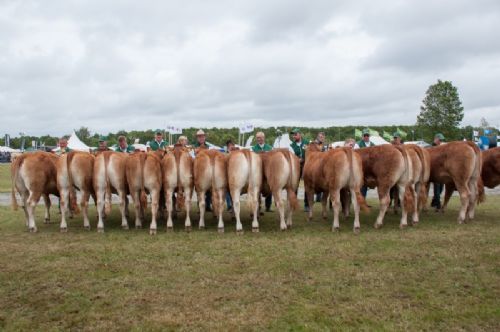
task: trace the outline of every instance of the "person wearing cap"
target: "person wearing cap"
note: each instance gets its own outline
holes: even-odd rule
[[[291,132],[293,138],[293,142],[290,145],[290,146],[295,154],[300,160],[300,174],[302,178],[302,176],[303,168],[305,160],[305,148],[309,143],[309,141],[303,138],[301,133],[299,129],[298,128],[294,128]],[[309,206],[306,195],[304,195],[304,208],[305,212],[309,212]]]
[[[168,146],[168,142],[164,140],[163,139],[163,134],[161,129],[157,129],[155,132],[155,139],[152,141],[148,141],[146,145],[147,147],[147,151],[155,151],[163,149],[167,146]]]
[[[431,207],[435,207],[437,211],[441,208],[441,204],[440,200],[441,194],[443,190],[443,184],[435,182],[433,182],[433,198],[431,202]],[[438,146],[442,144],[442,143],[445,139],[443,134],[441,133],[437,133],[434,137],[433,141],[432,146]]]
[[[255,137],[256,139],[257,144],[252,147],[252,150],[257,153],[262,153],[267,152],[272,150],[272,146],[266,143],[265,142],[265,134],[261,131],[257,132]],[[265,208],[266,212],[271,212],[272,199],[272,195],[268,195],[265,199]],[[260,207],[260,202],[259,205]]]
[[[393,141],[392,139],[391,144],[396,145],[400,145],[402,144],[401,137],[400,133],[398,132],[394,132],[393,137]]]
[[[133,145],[128,145],[125,136],[124,137],[123,135],[118,137],[118,145],[115,151],[117,152],[128,153],[132,153],[136,150],[135,149]]]
[[[67,139],[65,137],[61,137],[58,142],[59,148],[55,153],[58,155],[62,155],[66,153],[68,153],[73,150],[69,148],[68,145]]]
[[[327,150],[327,145],[325,145],[325,133],[323,132],[319,132],[317,135],[315,140],[313,141],[320,146],[321,146],[321,151],[323,152]]]
[[[196,140],[194,144],[192,145],[197,149],[201,148],[204,149],[208,149],[209,147],[207,143],[206,142],[206,133],[201,129],[199,129],[196,133]]]
[[[359,148],[363,148],[367,147],[374,146],[374,143],[370,141],[370,133],[368,128],[364,128],[362,132],[363,137],[362,138],[358,143]]]
[[[104,136],[100,136],[98,143],[97,153],[98,152],[108,151],[110,150],[107,146],[107,137]]]

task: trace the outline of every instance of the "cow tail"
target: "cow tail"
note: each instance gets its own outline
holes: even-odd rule
[[[185,199],[183,189],[181,185],[180,176],[180,160],[182,156],[182,154],[178,151],[174,151],[174,158],[176,167],[177,177],[177,197],[176,201],[177,207],[182,210],[185,206]]]
[[[78,208],[76,195],[74,193],[74,188],[71,170],[70,171],[70,166],[74,157],[76,153],[77,152],[70,152],[66,154],[66,164],[68,177],[69,197],[69,204],[70,210],[74,212],[75,214],[79,214],[80,213],[80,209]]]
[[[140,200],[142,208],[145,209],[147,208],[147,197],[144,185],[145,180],[144,175],[144,169],[146,160],[148,156],[147,154],[141,154],[140,157],[140,162],[141,182],[141,187]]]
[[[476,163],[474,171],[475,172],[475,176],[477,179],[477,204],[481,203],[485,201],[485,197],[484,184],[481,177],[482,169],[482,157],[481,152],[478,146],[472,142],[468,141],[467,140],[467,144],[472,147],[475,153],[476,157]]]
[[[12,203],[11,201],[13,211],[14,210],[18,210],[18,205],[15,192],[15,183],[16,181],[18,176],[18,172],[22,164],[23,160],[24,159],[22,155],[18,157],[17,157],[11,165],[11,179],[12,183],[11,196]]]
[[[104,161],[105,179],[106,183],[105,198],[105,214],[108,215],[111,213],[111,185],[109,180],[108,171],[108,167],[110,155],[109,153],[104,152],[103,155]]]
[[[216,189],[215,174],[215,160],[217,156],[216,154],[212,155],[209,155],[209,160],[211,167],[212,174],[211,175],[211,182],[212,202],[212,206],[213,204],[212,210],[214,214],[218,214],[220,205],[223,203],[219,201],[218,192]]]
[[[363,212],[368,212],[371,210],[370,209],[367,204],[365,198],[361,195],[360,188],[361,187],[355,187],[355,197],[358,204],[360,208]],[[353,152],[351,148],[344,148],[344,152],[346,153],[349,164],[350,174],[350,179],[352,180],[354,176],[355,178],[354,167]]]
[[[248,202],[248,207],[253,214],[253,212],[255,208],[255,205],[259,203],[254,201],[254,190],[257,188],[254,188],[253,174],[252,165],[252,158],[253,160],[252,152],[248,151],[244,151],[245,157],[246,157],[249,164],[249,173],[248,184],[248,188],[247,192],[249,197]],[[252,189],[252,193],[250,196],[250,187]]]
[[[413,211],[414,209],[414,199],[415,191],[413,187],[409,184],[407,184],[404,194],[404,201],[403,203],[406,211]],[[404,146],[397,146],[397,149],[402,153],[405,165],[405,167],[406,177],[409,182],[411,175],[411,170],[412,172],[411,166],[408,155]]]
[[[286,158],[290,168],[288,181],[287,186],[287,195],[290,205],[290,209],[293,211],[297,210],[299,207],[297,196],[294,190],[293,190],[294,168],[293,159],[290,151],[286,150],[287,151],[283,151],[283,153],[285,157]]]
[[[419,211],[426,205],[428,197],[428,192],[426,189],[426,185],[423,181],[423,179],[425,175],[426,168],[425,157],[421,147],[415,145],[413,149],[417,154],[420,160],[422,165],[421,169],[420,184],[420,188],[418,193],[416,193],[416,194],[418,198],[418,206],[417,208]]]

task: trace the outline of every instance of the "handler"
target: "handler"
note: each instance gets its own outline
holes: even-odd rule
[[[168,146],[168,141],[164,141],[163,138],[163,134],[161,129],[156,129],[155,134],[155,139],[152,141],[148,141],[146,145],[147,147],[147,151],[155,151],[163,149],[167,146]]]
[[[293,138],[293,142],[289,145],[293,150],[295,154],[300,160],[300,176],[302,177],[303,168],[305,160],[305,146],[309,144],[309,142],[307,139],[303,139],[302,135],[299,129],[298,128],[294,128],[291,132]],[[309,206],[306,195],[304,195],[304,210],[305,212],[309,212]]]
[[[256,153],[263,153],[273,150],[272,146],[266,143],[265,142],[265,134],[261,131],[257,132],[255,137],[256,139],[257,144],[253,146],[252,145],[252,150]],[[272,198],[272,194],[269,194],[269,195],[265,197],[265,211],[267,212],[271,212]],[[260,199],[259,201],[259,207],[260,205]]]

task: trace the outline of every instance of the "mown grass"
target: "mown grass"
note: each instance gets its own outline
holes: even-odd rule
[[[105,329],[158,330],[163,329],[202,330],[333,330],[500,330],[500,211],[497,197],[489,197],[488,202],[479,207],[476,220],[466,225],[456,224],[457,201],[454,197],[450,209],[445,215],[428,212],[422,217],[421,225],[401,231],[398,227],[398,217],[389,212],[384,228],[377,230],[372,228],[377,209],[362,217],[361,235],[352,234],[352,219],[341,223],[341,233],[331,233],[331,222],[320,220],[318,212],[313,223],[306,223],[303,212],[297,213],[292,231],[279,232],[276,213],[265,215],[261,223],[261,233],[250,233],[250,222],[246,211],[243,236],[237,236],[227,215],[226,234],[217,234],[215,221],[209,218],[208,230],[185,233],[179,221],[174,232],[149,236],[147,229],[122,231],[116,206],[106,225],[106,234],[96,234],[95,212],[92,207],[92,232],[83,231],[81,215],[70,221],[68,234],[60,234],[57,223],[42,224],[43,207],[37,209],[39,234],[26,233],[22,211],[12,212],[6,207],[0,207],[0,329],[13,330],[81,329],[86,330]],[[60,217],[53,208],[53,221]]]
[[[10,163],[0,163],[0,192],[10,192],[11,190],[11,182],[10,167]]]

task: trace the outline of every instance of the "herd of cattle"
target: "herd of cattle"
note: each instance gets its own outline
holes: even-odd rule
[[[16,191],[20,194],[29,231],[36,232],[34,209],[42,196],[45,202],[45,221],[50,219],[50,194],[60,197],[61,231],[67,231],[66,215],[78,211],[76,190],[80,191],[84,228],[89,229],[88,207],[90,196],[96,202],[98,217],[97,231],[103,232],[105,216],[110,214],[112,192],[118,195],[123,228],[128,229],[128,195],[132,198],[135,208],[135,227],[141,229],[150,194],[151,212],[150,234],[157,234],[158,220],[166,214],[166,230],[173,228],[173,215],[179,210],[185,210],[185,229],[191,230],[190,208],[193,192],[197,193],[200,216],[199,229],[205,228],[205,195],[211,191],[214,216],[218,218],[218,231],[224,232],[223,210],[227,191],[231,195],[237,233],[242,232],[240,195],[246,193],[252,219],[252,231],[259,231],[259,206],[261,194],[266,196],[272,194],[279,214],[281,231],[292,227],[292,213],[299,206],[296,195],[302,173],[306,197],[311,206],[308,219],[312,218],[314,195],[322,192],[323,218],[326,218],[327,202],[331,200],[333,207],[333,230],[338,230],[340,211],[347,217],[352,203],[354,210],[354,232],[360,229],[359,211],[368,207],[359,189],[364,185],[378,190],[380,209],[374,227],[380,227],[390,203],[390,193],[392,188],[395,200],[401,202],[401,228],[406,227],[409,212],[412,224],[419,223],[419,213],[426,204],[430,181],[445,184],[444,210],[454,190],[459,192],[461,207],[458,218],[459,224],[474,218],[475,205],[485,197],[483,184],[491,188],[500,184],[500,147],[481,152],[473,142],[451,142],[440,146],[424,149],[414,145],[384,145],[355,150],[346,147],[323,151],[313,143],[308,146],[303,170],[298,158],[286,148],[259,154],[246,150],[236,150],[227,154],[214,150],[198,150],[193,160],[187,148],[180,146],[170,147],[162,151],[129,154],[107,151],[96,155],[75,151],[59,156],[44,152],[26,153],[16,158],[11,164],[13,209],[17,209]]]

